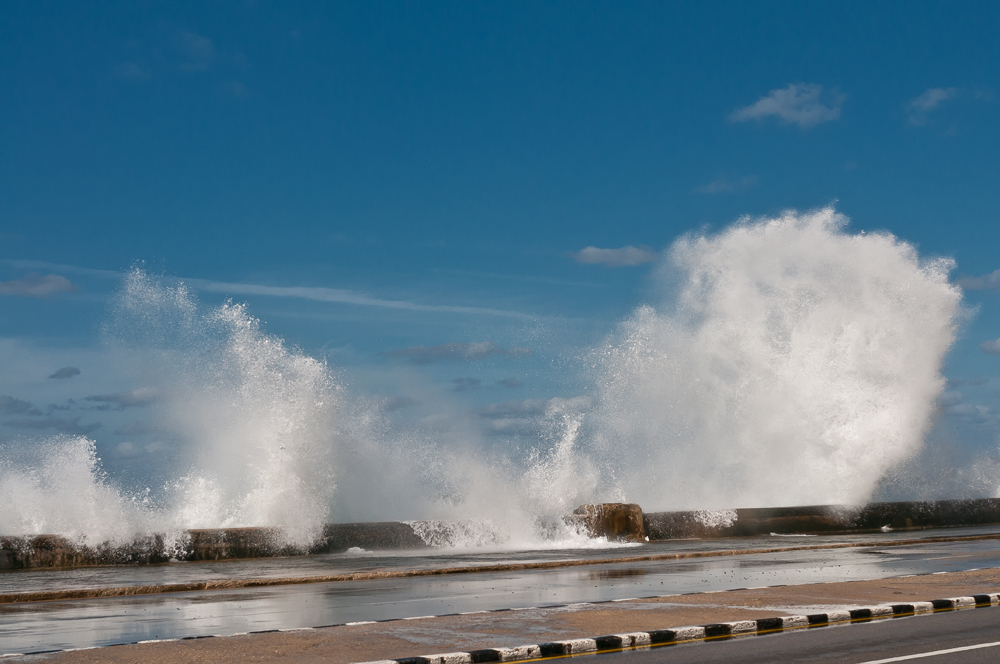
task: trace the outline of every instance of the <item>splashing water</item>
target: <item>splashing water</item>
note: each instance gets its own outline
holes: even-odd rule
[[[13,509],[0,510],[0,534],[62,534],[82,544],[127,544],[133,539],[156,531],[178,539],[186,529],[279,526],[287,543],[304,548],[316,540],[333,514],[342,520],[427,518],[418,529],[435,545],[458,547],[524,547],[538,541],[581,544],[586,537],[561,521],[566,493],[545,493],[548,466],[533,475],[539,490],[522,490],[522,469],[513,464],[480,458],[481,448],[420,438],[412,432],[394,432],[366,399],[349,399],[329,368],[322,362],[287,348],[281,339],[264,333],[242,305],[227,303],[213,309],[202,309],[183,284],[170,287],[134,269],[112,302],[112,315],[103,332],[133,379],[145,385],[128,393],[146,405],[155,403],[153,429],[168,434],[169,445],[157,471],[165,480],[161,487],[130,494],[103,472],[93,441],[84,438],[51,440],[37,447],[31,458],[0,453],[0,498]],[[574,463],[570,452],[578,420],[558,458],[558,474],[567,489]],[[572,400],[554,400],[566,407],[550,414],[554,427],[570,416]]]
[[[281,526],[290,545],[308,546],[327,521],[407,519],[428,544],[451,547],[524,548],[602,546],[561,519],[581,502],[638,502],[644,509],[698,509],[706,522],[731,519],[731,507],[864,502],[887,471],[919,452],[943,383],[939,367],[954,338],[962,294],[948,282],[951,260],[921,260],[912,246],[887,234],[847,234],[845,217],[830,210],[739,223],[715,236],[686,236],[674,244],[657,275],[665,293],[660,303],[641,307],[589,357],[594,397],[550,400],[536,419],[537,440],[492,453],[464,428],[457,438],[392,426],[368,398],[350,398],[330,368],[264,332],[241,304],[203,309],[183,285],[170,287],[134,269],[113,301],[106,335],[141,388],[131,398],[156,405],[153,425],[170,436],[157,471],[162,482],[150,490],[126,491],[103,472],[92,440],[59,437],[35,447],[31,454],[0,449],[0,504],[0,534],[60,533],[86,543],[124,543],[151,532],[177,533],[190,528]]]
[[[639,308],[592,358],[601,402],[593,418],[593,451],[620,469],[618,484],[630,499],[648,509],[691,509],[865,502],[885,472],[919,450],[944,381],[940,373],[941,361],[954,340],[962,293],[947,280],[954,263],[947,259],[921,260],[912,246],[886,233],[850,234],[843,231],[848,219],[829,208],[813,213],[743,221],[715,236],[687,236],[674,244],[658,277],[664,286],[674,285],[675,299]]]
[[[85,439],[55,439],[41,446],[33,460],[11,459],[0,477],[0,495],[9,495],[16,508],[0,514],[0,532],[10,534],[58,533],[86,541],[122,544],[139,535],[196,528],[280,526],[289,544],[307,546],[320,534],[335,489],[334,462],[341,432],[336,424],[342,391],[322,362],[287,349],[280,339],[265,334],[243,306],[228,303],[204,312],[183,285],[170,288],[133,269],[112,304],[113,315],[104,332],[138,380],[153,384],[130,393],[159,406],[158,428],[171,434],[165,473],[172,476],[154,499],[145,494],[141,502],[115,486],[98,464],[94,443]]]
[[[114,304],[114,321],[107,334],[126,349],[137,349],[144,359],[140,371],[147,376],[156,376],[164,397],[164,424],[176,432],[180,477],[168,484],[163,510],[176,527],[194,528],[256,526],[282,526],[291,544],[307,544],[318,535],[335,488],[332,457],[337,447],[337,413],[342,396],[324,363],[287,349],[280,339],[261,332],[258,321],[247,314],[244,306],[227,303],[203,314],[183,285],[170,289],[133,270]]]
[[[94,443],[86,438],[55,438],[28,451],[0,450],[0,534],[33,534],[58,533],[90,546],[105,542],[128,543],[138,534],[148,533],[149,498],[142,494],[130,496],[112,488],[99,466]]]

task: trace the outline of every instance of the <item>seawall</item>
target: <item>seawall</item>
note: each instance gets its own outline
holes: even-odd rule
[[[744,537],[775,534],[832,534],[1000,524],[1000,498],[922,502],[873,503],[856,509],[840,506],[809,506],[723,510],[643,513],[637,504],[583,505],[565,520],[578,525],[593,535],[621,541],[661,541],[670,539]],[[125,546],[81,547],[58,535],[0,537],[0,570],[74,567],[125,564],[154,564],[175,561],[208,561],[343,552],[353,547],[369,550],[395,550],[429,548],[410,524],[399,522],[328,524],[320,537],[310,548],[295,548],[284,543],[279,528],[248,528],[189,530],[168,548],[164,535],[150,535]]]
[[[1000,524],[1000,499],[985,499],[873,503],[860,507],[830,505],[695,511],[643,513],[644,530],[651,541],[688,538],[744,537],[771,534],[824,534],[874,532],[886,529],[900,530]]]

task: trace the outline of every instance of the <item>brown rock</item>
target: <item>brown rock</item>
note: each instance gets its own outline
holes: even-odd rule
[[[574,510],[573,516],[586,527],[592,537],[605,537],[609,540],[617,541],[640,542],[645,540],[645,532],[643,522],[643,514],[640,506],[636,504],[610,503],[592,505],[583,505]]]

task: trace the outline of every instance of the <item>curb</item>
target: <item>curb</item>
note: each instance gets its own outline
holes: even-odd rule
[[[597,654],[644,648],[774,634],[788,631],[857,623],[974,608],[989,608],[1000,604],[1000,594],[978,594],[973,596],[939,599],[923,602],[871,606],[827,613],[766,618],[755,620],[718,623],[700,626],[690,626],[646,632],[635,632],[512,647],[426,655],[415,657],[365,662],[359,664],[480,664],[498,662],[525,661],[573,656],[580,654]]]

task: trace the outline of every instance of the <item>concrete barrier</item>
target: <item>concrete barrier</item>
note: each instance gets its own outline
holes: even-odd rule
[[[812,534],[842,532],[852,528],[849,522],[854,513],[839,506],[807,506],[803,507],[765,508],[644,513],[644,527],[651,541],[697,538],[742,537],[771,534]]]
[[[746,537],[771,534],[821,534],[871,532],[886,528],[897,530],[1000,524],[1000,498],[922,502],[873,503],[856,509],[839,506],[810,506],[725,510],[643,513],[638,505],[612,503],[582,506],[566,517],[567,522],[582,525],[592,536],[632,542],[695,538]],[[309,548],[296,548],[284,544],[279,528],[238,528],[189,531],[168,550],[165,535],[150,535],[125,546],[79,546],[57,535],[0,537],[0,570],[79,567],[100,565],[165,563],[172,560],[187,561],[220,560],[342,552],[354,547],[372,550],[417,549],[428,547],[409,524],[398,522],[331,524],[325,526],[319,539]]]
[[[344,552],[351,548],[360,548],[368,550],[418,549],[428,548],[424,541],[409,524],[400,522],[375,522],[371,523],[329,524],[324,528],[322,541],[316,544],[310,552],[317,553],[333,553]]]
[[[703,511],[643,513],[644,526],[650,541],[689,538],[745,537],[771,534],[825,534],[856,532],[872,532],[884,529],[900,530],[1000,524],[1000,499],[970,499],[916,502],[873,503],[857,508],[831,505]]]
[[[57,535],[45,535],[22,537],[0,537],[0,570],[64,568],[124,564],[153,564],[174,561],[211,561],[343,552],[353,547],[368,549],[417,549],[428,547],[409,524],[398,522],[331,524],[324,527],[322,536],[310,547],[300,548],[285,544],[279,528],[256,527],[221,529],[200,529],[188,531],[168,548],[165,536],[159,534],[139,539],[125,546],[99,545],[95,547],[81,546]]]
[[[170,558],[164,551],[164,542],[162,536],[156,535],[140,539],[126,546],[101,545],[96,547],[81,547],[60,536],[52,535],[40,535],[25,537],[0,537],[0,570],[10,570],[40,568],[59,568],[122,564],[147,564],[168,562]]]
[[[888,526],[894,529],[987,525],[1000,523],[1000,498],[968,500],[951,500],[927,502],[906,502],[872,503],[863,507],[851,523],[853,527],[861,529],[877,529],[883,526]]]
[[[190,538],[173,556],[176,560],[193,561],[201,561],[298,555],[308,553],[307,550],[290,546],[283,543],[280,528],[258,528],[248,527],[225,529],[202,529],[186,531]]]

